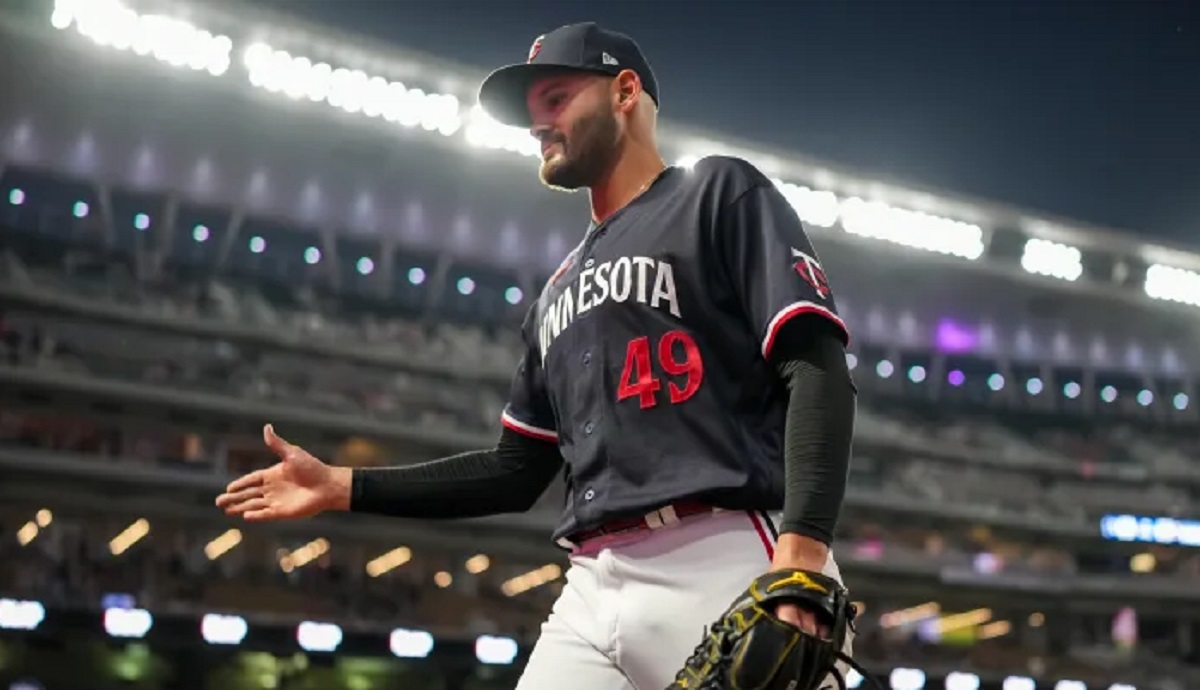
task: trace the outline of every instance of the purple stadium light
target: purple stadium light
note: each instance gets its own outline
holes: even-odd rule
[[[946,352],[965,352],[975,348],[978,341],[977,335],[971,330],[947,319],[939,321],[936,333],[936,344],[939,349]]]
[[[960,370],[955,369],[948,373],[948,382],[953,386],[957,387],[962,385],[965,381],[965,374]]]

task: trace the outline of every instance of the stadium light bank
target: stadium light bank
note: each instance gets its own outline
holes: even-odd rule
[[[56,30],[72,30],[96,44],[216,78],[241,78],[251,86],[293,101],[305,101],[434,136],[459,138],[472,148],[504,151],[524,157],[540,156],[539,145],[525,130],[501,125],[487,116],[477,104],[466,104],[456,95],[382,75],[398,72],[383,56],[396,51],[378,43],[365,50],[350,51],[348,36],[342,46],[333,29],[314,27],[291,29],[242,28],[260,23],[236,18],[229,4],[215,1],[201,6],[165,0],[151,4],[163,12],[140,13],[118,0],[52,0],[49,21]],[[788,163],[742,146],[691,133],[670,138],[680,167],[692,167],[703,155],[726,154],[744,157],[765,170],[805,222],[818,228],[839,228],[849,235],[970,261],[983,257],[990,239],[982,220],[966,221],[916,206],[952,209],[971,216],[967,205],[849,177],[821,168]],[[1072,282],[1085,274],[1081,247],[1040,237],[1029,237],[1019,263],[1026,273]],[[1152,299],[1200,307],[1200,271],[1151,261],[1145,273],[1143,292]],[[786,181],[779,174],[784,168],[801,169],[808,167],[813,187]],[[233,37],[202,26],[184,17],[202,16],[235,29]],[[852,190],[866,190],[911,202],[909,209]],[[256,7],[240,6],[237,13],[284,19]],[[301,20],[287,16],[286,26],[305,27]],[[822,180],[842,189],[841,194],[822,187]],[[303,42],[308,50],[291,48]]]

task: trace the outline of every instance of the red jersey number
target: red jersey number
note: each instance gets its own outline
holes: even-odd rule
[[[663,335],[655,349],[660,370],[673,379],[666,383],[671,404],[678,404],[691,398],[699,389],[703,379],[703,362],[697,345],[692,337],[684,331],[674,330]],[[617,394],[618,402],[637,396],[641,409],[649,409],[657,405],[657,393],[662,387],[662,382],[652,368],[652,349],[649,337],[643,336],[629,342]],[[682,383],[677,380],[684,376]]]

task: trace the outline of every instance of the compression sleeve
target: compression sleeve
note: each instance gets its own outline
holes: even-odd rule
[[[505,426],[495,449],[472,451],[411,466],[353,469],[350,511],[422,519],[457,519],[527,511],[533,506],[562,467],[563,459],[556,444],[530,437]]]
[[[792,328],[782,330],[772,361],[788,386],[789,394],[784,435],[785,497],[781,533],[798,533],[830,545],[839,516],[847,484],[856,409],[856,390],[848,368],[841,334],[829,326],[815,332]]]

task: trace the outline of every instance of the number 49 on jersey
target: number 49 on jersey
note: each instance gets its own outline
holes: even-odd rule
[[[670,404],[677,404],[686,401],[696,393],[702,384],[704,372],[702,359],[696,341],[687,333],[680,330],[666,332],[653,346],[648,336],[637,337],[629,342],[617,394],[617,401],[637,397],[641,409],[650,409],[658,404],[658,392],[663,388],[663,378],[667,379],[667,388]]]

